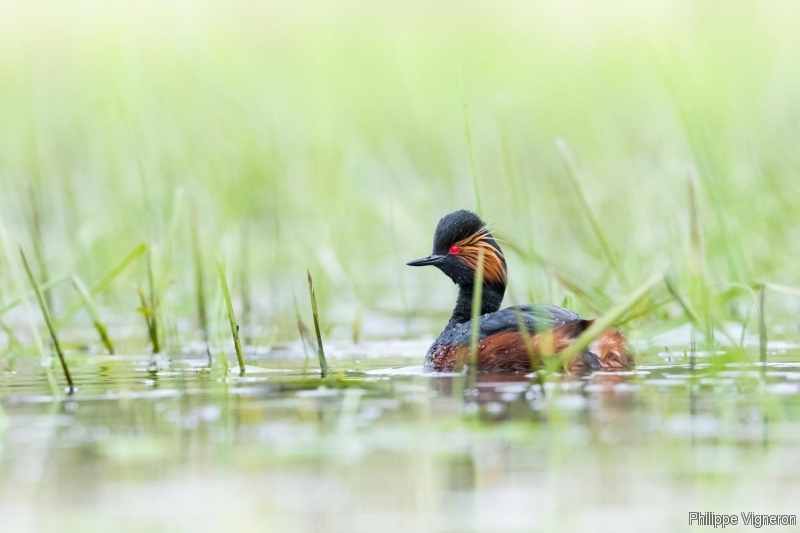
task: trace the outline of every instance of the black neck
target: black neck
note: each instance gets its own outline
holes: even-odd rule
[[[459,292],[456,304],[449,325],[464,323],[472,319],[472,307],[474,292],[474,286],[470,284],[468,285],[459,285]],[[505,285],[488,285],[484,284],[482,292],[482,298],[480,315],[495,312],[499,310],[502,302],[505,290]]]

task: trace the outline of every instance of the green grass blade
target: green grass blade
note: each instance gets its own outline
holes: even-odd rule
[[[758,315],[760,316],[760,307],[759,296],[753,288],[752,286],[742,283],[731,283],[729,289],[716,295],[717,306],[724,305],[731,301],[738,292],[745,292],[752,298]],[[744,348],[744,343],[747,325],[750,317],[750,309],[749,307],[742,326],[742,329],[738,343],[740,347]]]
[[[765,284],[762,284],[759,289],[758,307],[759,333],[760,363],[765,364],[767,360],[767,331],[765,317],[765,292],[766,288]]]
[[[524,344],[526,351],[531,363],[532,372],[538,372],[540,365],[539,357],[536,353],[525,321],[519,306],[513,306],[518,328]]]
[[[86,308],[90,315],[92,322],[109,354],[113,355],[115,352],[113,344],[108,334],[107,329],[101,319],[98,312],[94,301],[89,291],[83,282],[76,274],[71,277],[72,284],[80,296]]]
[[[152,311],[149,307],[148,299],[143,289],[139,286],[137,289],[137,293],[139,297],[141,306],[139,310],[143,315],[145,319],[149,337],[153,348],[153,353],[157,353],[156,349],[158,342],[157,334],[155,330],[155,324]]]
[[[474,280],[471,319],[470,348],[470,368],[471,384],[473,384],[477,370],[479,333],[482,302],[483,276],[484,266],[484,250],[481,248],[479,252],[476,270]]]
[[[351,330],[351,337],[353,344],[359,344],[361,340],[361,337],[363,325],[362,309],[363,308],[359,307],[353,320]]]
[[[711,343],[713,339],[713,332],[717,329],[735,346],[737,341],[722,327],[714,320],[713,316],[709,315],[707,320],[703,320],[700,316],[682,294],[673,280],[670,276],[665,276],[665,284],[669,291],[682,308],[695,327],[704,330],[707,342]]]
[[[588,196],[581,182],[578,166],[572,153],[564,140],[560,137],[555,140],[562,158],[568,170],[567,174],[569,177],[582,208],[588,219],[593,231],[601,246],[610,264],[617,274],[620,280],[626,287],[630,287],[625,271],[619,258],[612,248],[609,240],[597,215],[589,201]]]
[[[729,221],[727,211],[731,198],[727,183],[729,172],[719,159],[715,142],[709,137],[707,126],[701,116],[691,112],[688,106],[678,105],[677,114],[698,170],[694,174],[702,183],[719,232],[720,253],[727,263],[729,279],[733,282],[741,282],[749,278],[745,252],[740,239],[736,237]],[[674,91],[675,83],[668,79],[666,86],[678,97]],[[668,71],[663,69],[662,73],[669,77]]]
[[[703,322],[700,317],[688,301],[687,301],[679,290],[670,276],[665,276],[665,284],[672,295],[679,304],[685,313],[694,324],[699,327],[702,327]]]
[[[553,276],[560,285],[577,296],[590,309],[595,313],[602,314],[611,307],[611,299],[598,289],[592,287],[583,281],[580,276],[562,267],[557,266],[537,253],[532,251],[523,249],[511,242],[504,242],[504,245],[513,251],[524,260],[530,260],[538,264],[546,270],[549,274]]]
[[[638,310],[634,313],[629,314],[618,322],[616,326],[622,326],[650,314],[674,301],[674,297],[671,297],[654,303],[650,303],[647,307]],[[685,320],[681,320],[680,324],[685,323]]]
[[[20,253],[24,268],[30,282],[33,287],[39,306],[48,329],[55,349],[59,358],[64,374],[68,384],[68,394],[74,393],[74,386],[71,375],[58,339],[57,333],[52,319],[44,298],[37,284],[26,257],[21,247]]]
[[[190,226],[190,234],[192,250],[192,254],[195,278],[195,294],[197,309],[198,324],[200,328],[205,342],[208,343],[209,337],[207,309],[205,293],[205,286],[202,249],[200,243],[196,206],[192,203]]]
[[[143,242],[138,245],[122,260],[114,267],[96,284],[90,288],[90,294],[95,295],[103,291],[123,272],[137,259],[149,251],[147,244]]]
[[[322,377],[326,377],[328,373],[328,366],[324,352],[319,323],[319,319],[314,287],[312,278],[309,271],[307,270],[308,281],[314,324],[318,347],[318,355],[321,372]]]
[[[707,275],[706,253],[704,244],[697,190],[697,176],[695,167],[689,166],[687,180],[689,207],[689,240],[690,244],[689,257],[689,274],[691,282],[690,288],[700,309],[700,313],[696,315],[703,320],[697,322],[697,327],[702,328],[706,337],[706,341],[709,346],[713,345],[714,339],[714,321]]]
[[[245,374],[245,366],[243,358],[242,348],[239,335],[239,327],[237,323],[233,307],[229,289],[225,273],[225,268],[222,262],[218,262],[218,272],[220,283],[229,318],[231,330],[240,371],[240,375]]]
[[[52,370],[38,327],[32,318],[32,314],[28,303],[28,297],[24,287],[25,283],[24,277],[20,271],[16,262],[11,260],[13,253],[10,237],[2,215],[2,211],[0,211],[0,241],[8,266],[8,275],[12,280],[17,289],[22,295],[20,301],[24,309],[26,320],[29,326],[32,340],[42,361],[47,382],[54,400],[58,397],[60,390],[53,374]]]
[[[161,349],[159,332],[158,305],[159,301],[156,292],[153,268],[153,250],[151,246],[147,258],[147,273],[149,292],[148,308],[150,311],[150,318],[151,326],[150,330],[154,353],[159,353]]]
[[[41,290],[48,290],[53,288],[70,279],[69,275],[64,274],[58,276],[39,285]],[[23,302],[24,297],[19,297],[6,304],[0,308],[0,316],[14,308]],[[32,291],[25,297],[34,295],[34,291]]]
[[[503,244],[503,247],[509,249],[518,255],[522,259],[526,261],[531,261],[543,267],[548,267],[552,266],[551,262],[531,248],[524,248],[514,243],[514,241],[502,234],[498,232],[496,239]]]
[[[576,306],[576,301],[575,294],[571,292],[567,292],[562,300],[561,307],[574,310]]]
[[[547,271],[554,276],[561,286],[573,293],[583,301],[585,305],[595,313],[602,314],[611,307],[610,300],[606,295],[580,280],[580,278],[569,273],[552,268]]]
[[[41,279],[44,280],[50,278],[44,248],[44,237],[42,225],[42,208],[39,195],[33,185],[29,185],[27,189],[28,193],[29,209],[30,209],[28,227],[30,238],[33,245],[34,257]],[[49,290],[40,289],[44,299],[48,306],[48,308],[52,307],[52,298]]]
[[[688,185],[689,207],[690,258],[690,271],[693,276],[698,276],[705,277],[707,268],[705,254],[705,249],[700,219],[699,204],[697,194],[697,180],[696,169],[690,166],[687,181]]]
[[[106,290],[117,277],[123,272],[137,259],[143,255],[149,250],[145,243],[140,243],[122,260],[105,274],[98,283],[89,288],[89,294],[93,297]],[[57,325],[59,327],[63,327],[74,315],[81,308],[83,304],[79,302],[69,308],[64,312]],[[71,276],[64,276],[64,280],[69,279]]]
[[[294,309],[297,323],[298,331],[304,354],[304,372],[309,360],[308,348],[306,343],[309,333],[307,328],[303,322],[301,316],[294,286],[292,286],[292,292]]]
[[[245,333],[244,337],[246,345],[250,342],[247,336],[248,327],[251,323],[252,305],[250,275],[250,261],[251,241],[249,224],[245,223],[243,224],[240,248],[240,278],[241,300],[241,320],[245,328]]]

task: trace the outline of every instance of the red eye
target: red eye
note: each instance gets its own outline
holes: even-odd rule
[[[461,249],[459,246],[454,246],[451,246],[449,250],[449,253],[455,255],[459,253],[460,253]]]

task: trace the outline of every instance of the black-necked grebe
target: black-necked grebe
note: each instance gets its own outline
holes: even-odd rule
[[[429,349],[425,363],[426,371],[456,371],[464,368],[470,357],[471,319],[475,273],[481,250],[483,251],[484,272],[480,315],[477,370],[487,372],[531,372],[532,362],[520,331],[519,315],[527,326],[529,343],[539,358],[539,346],[545,347],[547,354],[556,354],[571,344],[594,321],[583,319],[572,311],[552,305],[524,305],[500,310],[507,283],[507,266],[502,250],[482,220],[472,212],[461,210],[445,216],[438,223],[434,236],[433,251],[429,256],[409,262],[410,266],[434,265],[452,279],[460,288],[453,313],[444,330]],[[607,330],[566,367],[571,371],[631,368],[635,362],[619,329],[612,328]]]

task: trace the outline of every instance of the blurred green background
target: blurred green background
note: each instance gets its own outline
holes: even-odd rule
[[[262,324],[271,340],[296,338],[292,289],[307,314],[306,267],[314,274],[328,335],[347,336],[366,317],[433,317],[428,326],[388,328],[372,323],[364,335],[400,336],[422,331],[434,334],[452,304],[453,288],[439,272],[407,269],[404,261],[427,254],[438,217],[458,208],[476,208],[471,155],[483,214],[506,245],[513,301],[572,302],[578,310],[596,316],[659,268],[669,269],[705,318],[746,320],[753,300],[728,294],[735,283],[800,285],[795,259],[800,215],[800,98],[800,4],[787,2],[667,1],[422,2],[312,1],[261,3],[211,0],[192,2],[0,2],[0,208],[8,238],[0,278],[3,302],[11,301],[23,290],[12,274],[17,242],[38,258],[35,269],[42,280],[74,271],[93,284],[140,242],[149,243],[166,326],[182,339],[194,337],[196,278],[190,227],[197,226],[210,308],[215,304],[215,261],[225,260],[239,309],[249,308],[244,324]],[[136,284],[147,285],[146,262],[140,261],[97,297],[104,314],[119,323],[138,321]],[[51,292],[56,316],[76,299],[67,283]],[[555,139],[568,145],[579,171],[576,187]],[[655,323],[681,315],[674,304],[646,313]],[[593,227],[580,195],[585,195],[600,227]]]

